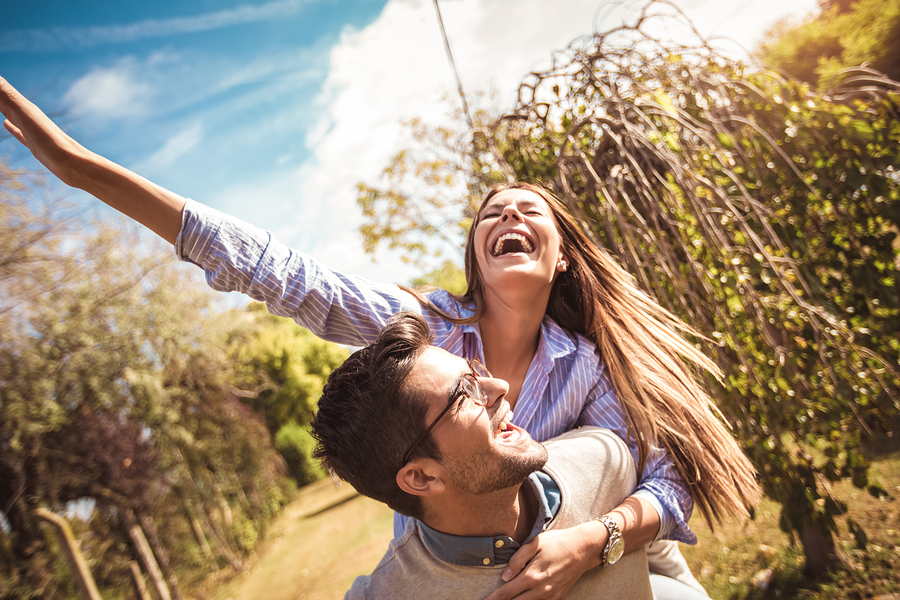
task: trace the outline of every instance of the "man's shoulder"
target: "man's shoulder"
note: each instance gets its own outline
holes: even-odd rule
[[[548,466],[565,470],[573,463],[579,464],[579,468],[592,467],[617,470],[621,467],[634,473],[635,467],[633,457],[627,445],[619,436],[609,429],[591,426],[585,426],[564,433],[549,440],[544,443],[549,455]]]
[[[610,430],[596,427],[582,427],[553,438],[545,443],[548,453],[548,461],[543,470],[555,480],[563,492],[564,505],[578,512],[600,501],[600,496],[616,502],[602,512],[608,511],[633,491],[637,483],[636,465],[628,447],[622,439]]]
[[[418,530],[415,519],[410,519],[402,535],[392,540],[387,551],[371,574],[357,577],[345,596],[345,600],[359,600],[364,599],[394,597],[403,598],[403,594],[393,595],[393,587],[403,588],[404,556],[417,552],[416,545],[421,543],[418,536]]]
[[[601,455],[607,457],[611,454],[616,455],[622,452],[631,453],[623,440],[610,429],[592,426],[585,426],[565,432],[543,443],[551,456],[555,455],[568,456],[588,453]]]

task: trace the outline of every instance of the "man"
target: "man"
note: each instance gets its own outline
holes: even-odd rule
[[[608,541],[594,558],[595,567],[585,573],[568,592],[565,598],[653,598],[644,547],[624,554],[617,528],[622,515],[604,514],[629,495],[637,483],[632,455],[622,440],[605,429],[585,428],[564,434],[542,446],[521,429],[512,425],[506,382],[493,378],[478,361],[467,361],[431,345],[430,331],[422,316],[402,312],[390,320],[375,343],[353,354],[328,380],[312,428],[318,442],[317,455],[335,473],[362,493],[412,517],[404,534],[393,542],[372,575],[356,579],[347,598],[484,598],[504,582],[505,563],[515,550],[538,534],[590,522],[593,514],[605,515],[592,525],[609,529]]]

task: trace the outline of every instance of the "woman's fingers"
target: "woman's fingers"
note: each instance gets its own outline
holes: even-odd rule
[[[533,558],[536,554],[538,550],[537,540],[535,539],[519,548],[510,559],[502,576],[503,581],[509,581],[518,576],[521,572]]]
[[[73,173],[78,171],[70,165],[75,156],[85,153],[85,149],[66,134],[45,114],[4,79],[0,76],[0,111],[6,118],[5,127],[15,138],[29,149],[35,158],[63,182],[77,187]]]
[[[21,131],[7,119],[3,122],[5,127],[21,144],[26,145],[25,139]]]

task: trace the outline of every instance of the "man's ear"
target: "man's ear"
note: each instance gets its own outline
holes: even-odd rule
[[[409,462],[397,472],[396,479],[398,486],[404,491],[410,494],[420,496],[429,496],[439,494],[444,491],[443,470],[432,459],[417,459]]]

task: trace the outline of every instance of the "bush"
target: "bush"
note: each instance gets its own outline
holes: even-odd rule
[[[325,476],[326,472],[319,463],[312,455],[315,448],[315,440],[311,437],[308,426],[302,426],[294,422],[289,422],[279,429],[275,437],[275,447],[280,452],[286,463],[290,474],[296,481],[299,487],[318,480]]]

